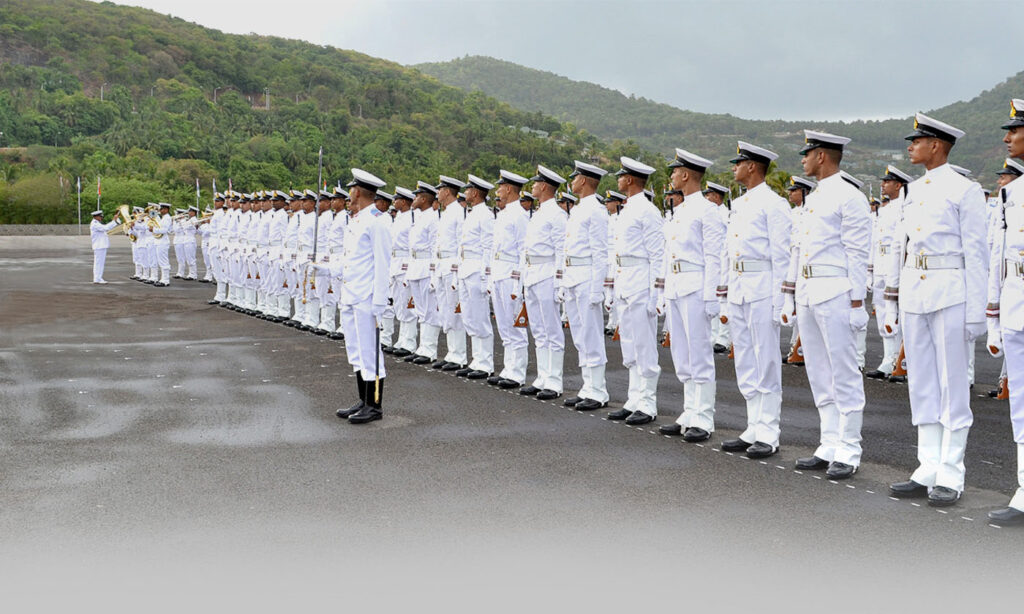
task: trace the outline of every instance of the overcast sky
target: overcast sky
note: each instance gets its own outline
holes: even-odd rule
[[[487,0],[289,0],[240,2],[221,0],[116,0],[122,4],[142,6],[227,32],[271,34],[349,49],[407,64],[448,60],[466,55],[487,55],[696,111],[721,112],[754,119],[864,119],[900,117],[970,98],[1024,69],[1019,36],[1020,0],[677,0],[673,1]]]

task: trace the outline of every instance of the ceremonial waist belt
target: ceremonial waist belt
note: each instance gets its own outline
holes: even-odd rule
[[[740,260],[732,262],[732,270],[738,272],[763,272],[771,270],[771,262],[767,260]]]
[[[847,270],[843,267],[831,265],[809,265],[801,265],[801,276],[807,279],[812,278],[835,277],[843,277],[847,276]]]
[[[580,257],[566,256],[565,261],[565,267],[584,266],[591,265],[593,260],[592,257]]]
[[[501,252],[496,252],[493,256],[493,260],[498,261],[512,263],[516,264],[520,261],[518,255],[512,256],[507,255]]]
[[[633,267],[647,265],[649,262],[647,258],[631,256],[615,256],[616,264],[620,267]]]
[[[429,260],[433,257],[431,252],[427,251],[417,250],[412,250],[412,258],[418,260]]]
[[[332,247],[334,248],[330,248],[329,253],[332,254],[340,253],[343,251],[343,247]]]
[[[479,252],[468,250],[462,250],[461,257],[464,260],[481,260],[483,255]]]
[[[441,250],[437,250],[437,257],[440,259],[447,259],[454,258],[458,255],[455,251],[447,250],[448,251]]]
[[[881,244],[879,248],[878,252],[883,255],[889,254],[891,252],[891,248],[889,245]]]
[[[952,269],[964,269],[964,260],[963,256],[957,255],[929,255],[919,254],[906,259],[905,267],[923,270]]]
[[[542,264],[553,263],[555,259],[553,255],[534,255],[526,254],[525,258],[527,265],[538,265]]]
[[[1024,278],[1024,262],[1018,259],[1011,259],[1007,258],[1004,261],[1006,271],[1008,275],[1012,275],[1020,278]]]
[[[704,268],[703,264],[697,264],[689,261],[681,260],[674,260],[670,266],[670,271],[673,273],[700,272],[704,272]]]
[[[405,249],[394,249],[392,252],[392,258],[405,258],[409,256],[409,250]]]

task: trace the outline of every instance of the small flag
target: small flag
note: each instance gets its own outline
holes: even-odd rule
[[[101,194],[101,180],[100,176],[97,176],[97,193],[99,197]]]

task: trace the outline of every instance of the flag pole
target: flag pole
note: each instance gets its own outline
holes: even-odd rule
[[[82,232],[81,204],[81,178],[82,177],[78,176],[77,181],[77,202],[79,233],[80,235]]]

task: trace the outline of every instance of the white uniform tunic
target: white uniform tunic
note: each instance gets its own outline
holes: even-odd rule
[[[726,238],[728,263],[723,275],[727,282],[728,318],[735,354],[735,366],[739,390],[747,401],[748,425],[739,438],[748,443],[761,442],[777,448],[779,439],[779,423],[781,411],[781,367],[779,317],[783,303],[781,288],[789,264],[791,229],[790,209],[788,203],[762,182],[734,200]]]
[[[362,376],[365,381],[372,382],[378,376],[385,377],[384,363],[377,337],[378,320],[387,308],[389,296],[390,264],[392,246],[389,226],[381,218],[382,214],[373,206],[369,206],[351,218],[346,228],[342,266],[345,273],[342,283],[342,290],[339,300],[342,324],[346,337],[346,348],[349,362]]]
[[[640,192],[628,198],[621,211],[616,226],[613,246],[616,256],[614,304],[618,314],[620,340],[624,366],[629,370],[629,388],[623,408],[657,417],[656,387],[660,371],[657,344],[657,293],[655,287],[663,264],[664,248],[663,219],[658,209]]]
[[[715,370],[711,336],[711,322],[718,314],[717,286],[721,277],[721,247],[724,241],[725,225],[716,205],[708,200],[698,191],[685,197],[673,210],[672,215],[663,228],[665,242],[663,267],[666,328],[670,335],[670,348],[677,378],[684,386],[684,410],[677,421],[683,428],[695,427],[714,432]]]
[[[412,309],[408,308],[410,293],[409,288],[405,280],[406,272],[408,268],[410,255],[409,248],[409,237],[412,226],[413,212],[410,210],[397,213],[391,227],[392,238],[391,283],[391,295],[393,299],[393,306],[396,319],[400,322],[408,322],[415,321],[416,317]],[[411,350],[415,349],[397,345],[395,346]]]
[[[591,368],[605,365],[607,361],[604,342],[602,305],[604,298],[604,284],[608,269],[608,248],[609,218],[605,206],[598,201],[597,196],[592,194],[582,198],[570,211],[566,224],[563,252],[560,258],[563,272],[561,286],[564,290],[566,311],[569,321],[573,342],[578,350],[580,368]],[[607,398],[590,397],[581,390],[579,397],[605,402]]]
[[[169,258],[170,240],[169,236],[173,226],[172,217],[168,214],[164,214],[159,218],[157,226],[153,232],[156,260],[161,272],[161,282],[169,283],[170,279],[170,267]]]
[[[964,457],[968,430],[973,421],[967,372],[969,359],[968,323],[984,328],[988,259],[986,240],[986,209],[982,187],[958,174],[946,163],[909,184],[900,227],[896,235],[899,244],[906,246],[906,259],[902,259],[903,250],[898,250],[887,290],[898,289],[899,317],[903,329],[909,393],[913,423],[919,427],[918,457],[921,464],[910,479],[929,487],[942,486],[961,492],[964,486]]]
[[[999,206],[996,216],[997,229],[993,237],[991,253],[988,298],[988,302],[999,306],[998,326],[1001,331],[1008,380],[1010,408],[1014,439],[1018,450],[1018,488],[1009,506],[1024,512],[1024,183],[1017,178],[1001,190]],[[1005,214],[1002,207],[1005,196]]]
[[[466,214],[465,210],[456,200],[447,205],[440,215],[436,239],[436,247],[435,292],[443,330],[447,333],[462,336],[464,331],[461,315],[454,312],[458,304],[457,273],[459,264],[458,251],[461,238],[461,230]],[[445,359],[458,364],[465,364],[464,347],[461,356],[453,356],[451,347],[449,349],[449,356]]]
[[[851,309],[851,301],[864,301],[867,288],[867,263],[870,250],[872,221],[866,197],[836,173],[821,180],[807,198],[802,210],[788,275],[789,282],[795,282],[795,302],[808,378],[821,421],[820,445],[813,455],[824,460],[860,466],[862,417],[865,401],[862,376],[858,366],[857,351],[857,333],[863,328],[857,318],[862,317],[866,327],[867,316],[865,307]]]
[[[514,323],[524,304],[524,295],[521,282],[520,259],[524,249],[526,232],[529,218],[516,199],[508,204],[496,215],[488,288],[491,295],[496,325],[503,344],[504,354],[504,367],[499,377],[521,383],[525,381],[528,353],[528,333],[526,327],[515,327]]]
[[[495,216],[484,202],[471,206],[461,227],[459,252],[460,262],[457,276],[463,323],[471,339],[472,355],[471,369],[492,373],[494,369],[493,360],[493,331],[485,276],[493,246]]]

